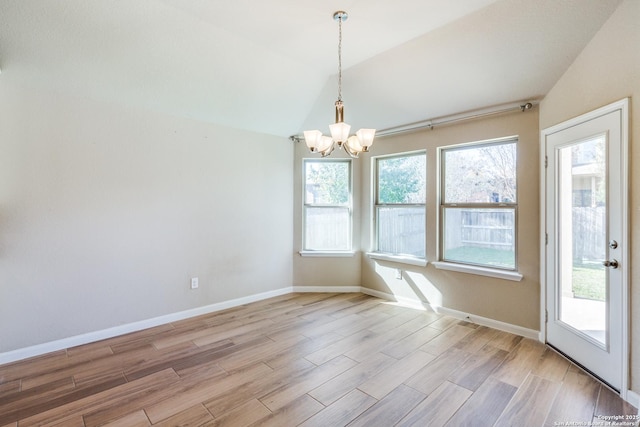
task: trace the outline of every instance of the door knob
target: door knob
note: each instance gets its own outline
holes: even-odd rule
[[[613,260],[607,260],[603,261],[603,265],[606,267],[610,268],[617,269],[619,265],[618,261],[615,259],[611,259]]]

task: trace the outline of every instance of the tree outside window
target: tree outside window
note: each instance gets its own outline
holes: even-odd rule
[[[446,148],[441,150],[442,181],[441,200],[442,219],[441,224],[442,241],[441,258],[446,261],[512,270],[516,270],[516,220],[517,204],[516,169],[516,139],[511,140]]]
[[[424,152],[419,152],[387,157],[383,157],[375,159],[376,187],[376,195],[375,214],[376,232],[375,236],[376,252],[420,258],[425,259],[426,234],[425,229],[426,169],[426,156]]]

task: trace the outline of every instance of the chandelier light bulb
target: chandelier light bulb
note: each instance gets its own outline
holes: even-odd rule
[[[310,151],[314,152],[318,151],[318,147],[320,143],[320,138],[322,137],[322,133],[318,130],[313,130],[311,131],[304,131],[304,136],[306,144]]]
[[[355,133],[358,139],[365,152],[369,150],[369,148],[373,143],[373,138],[374,140],[376,129],[360,129]]]
[[[354,135],[352,135],[347,139],[346,143],[349,149],[350,149],[355,152],[360,152],[364,151],[364,147],[362,146],[358,136]]]
[[[333,141],[339,145],[337,146],[341,146],[343,142],[349,138],[350,127],[351,126],[343,122],[339,122],[329,126],[331,135]]]
[[[321,153],[322,157],[326,157],[326,156],[330,155],[334,148],[334,142],[332,138],[327,136],[322,135],[320,138],[320,144],[317,150]]]

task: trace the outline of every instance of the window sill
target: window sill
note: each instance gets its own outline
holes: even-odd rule
[[[353,251],[314,251],[304,250],[299,252],[300,256],[305,257],[353,257],[356,253]]]
[[[485,276],[497,278],[514,281],[522,281],[523,275],[517,272],[511,271],[507,271],[476,266],[466,265],[439,261],[431,263],[438,269],[440,269],[465,273]]]
[[[427,260],[425,259],[407,256],[396,255],[392,255],[375,252],[367,252],[366,254],[369,258],[379,260],[390,261],[400,263],[408,264],[418,266],[427,266]]]

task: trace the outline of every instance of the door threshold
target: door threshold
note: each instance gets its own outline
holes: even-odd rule
[[[562,351],[555,347],[551,344],[547,342],[546,345],[551,349],[564,358],[584,371],[597,381],[604,385],[619,396],[621,396],[621,390],[614,387],[606,381],[578,362],[572,358]]]

